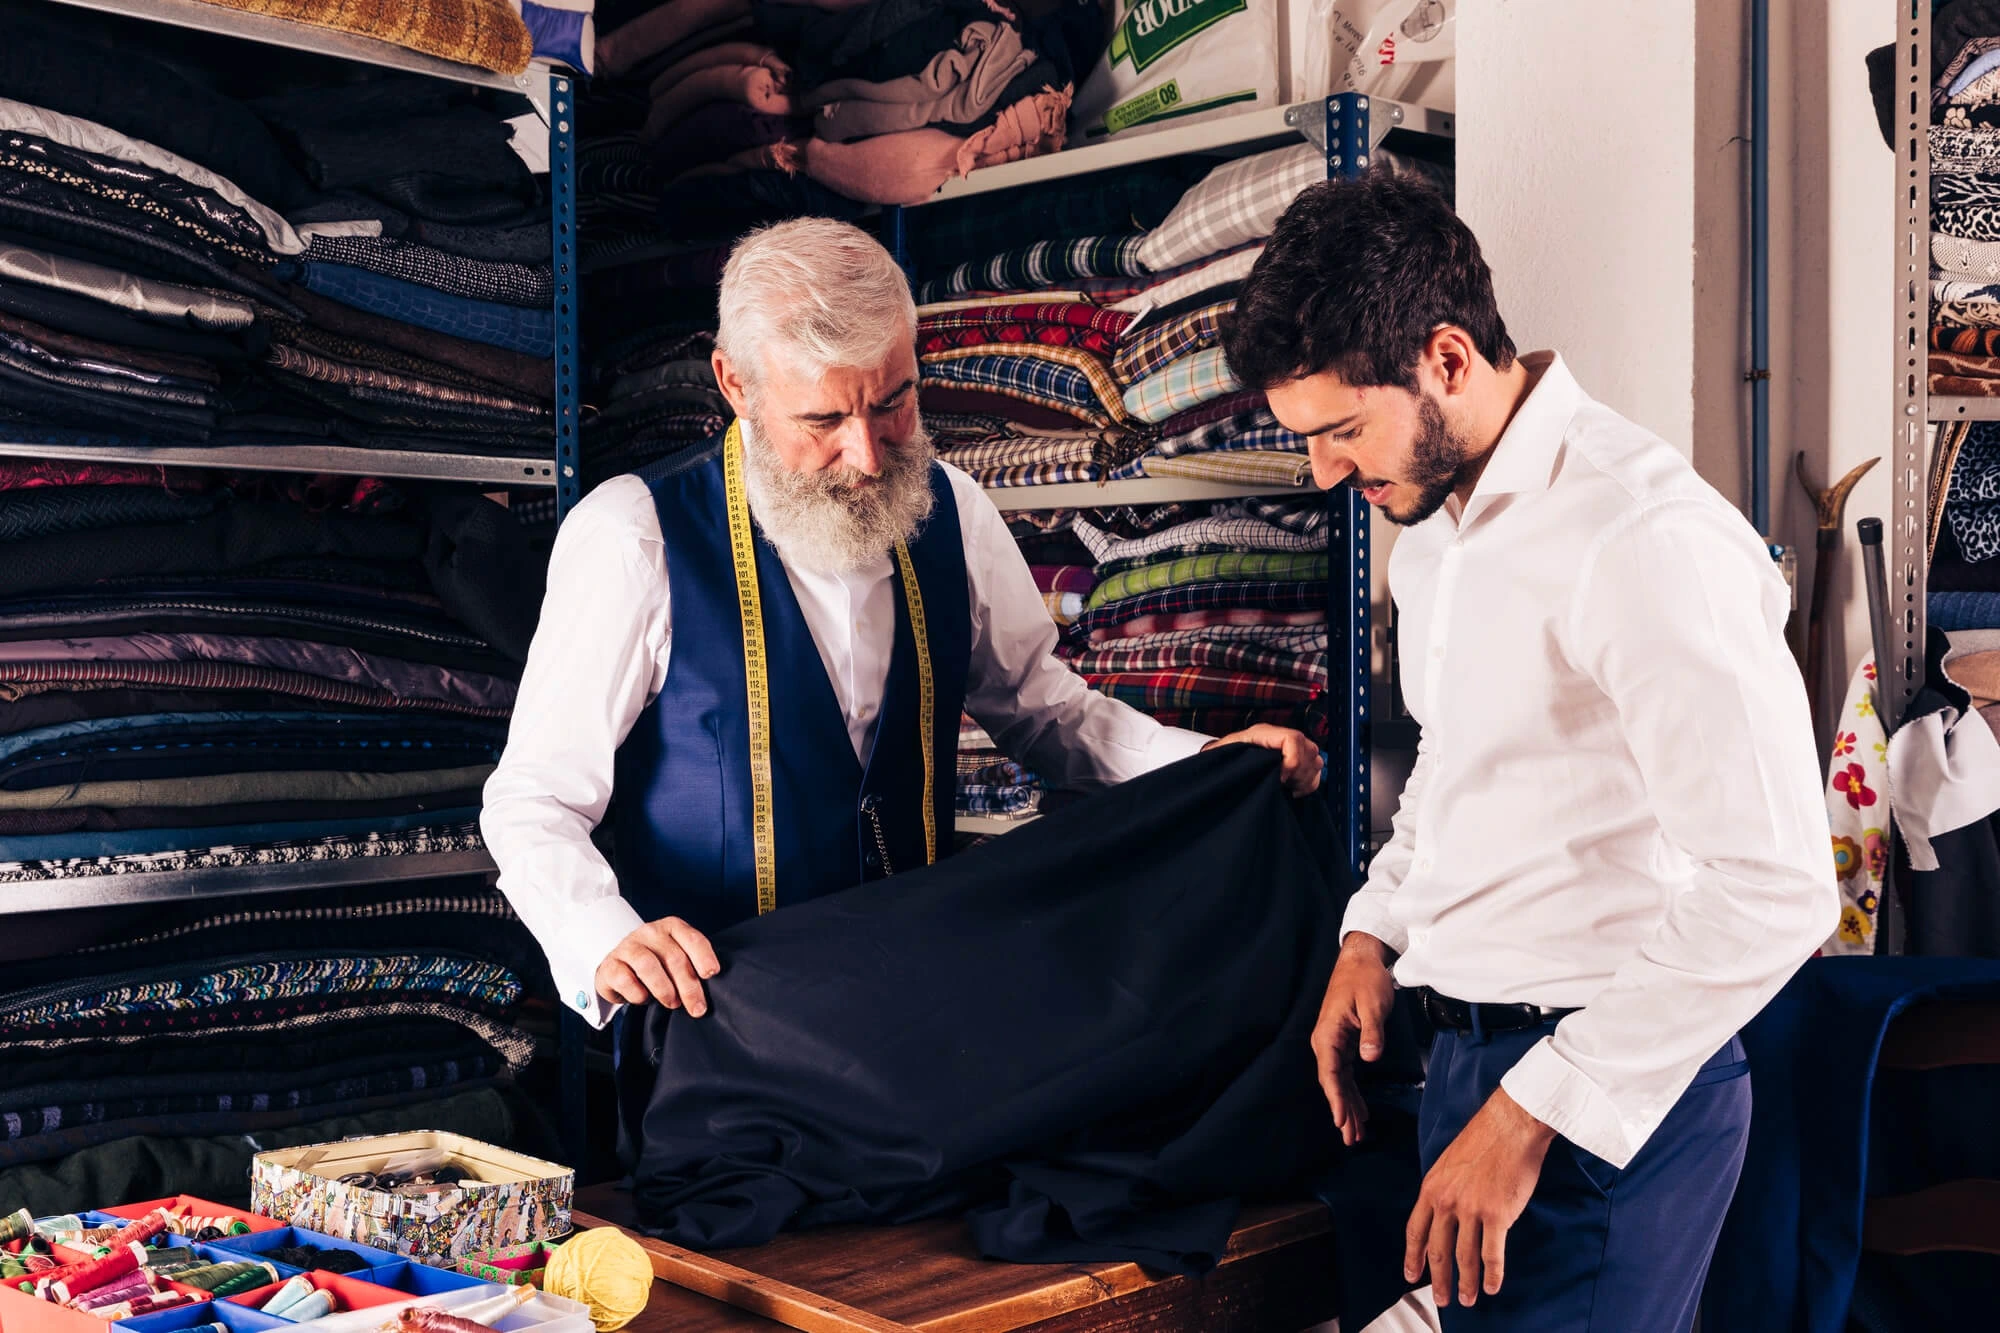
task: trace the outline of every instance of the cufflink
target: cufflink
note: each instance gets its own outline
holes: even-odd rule
[[[580,990],[576,995],[575,1000],[576,1007],[582,1011],[587,1011],[589,1006],[586,992]]]

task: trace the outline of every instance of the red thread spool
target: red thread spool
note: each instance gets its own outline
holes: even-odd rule
[[[49,1299],[59,1302],[67,1301],[76,1294],[94,1289],[118,1278],[137,1271],[142,1266],[145,1255],[144,1246],[130,1244],[102,1258],[86,1262],[69,1275],[41,1285],[40,1291],[49,1293]]]
[[[110,1243],[115,1246],[133,1243],[143,1247],[152,1239],[163,1234],[168,1230],[169,1220],[165,1210],[156,1210],[120,1229]]]
[[[407,1307],[399,1313],[399,1333],[492,1333],[483,1325],[430,1308]]]

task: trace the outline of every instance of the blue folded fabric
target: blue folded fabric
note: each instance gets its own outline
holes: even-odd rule
[[[284,280],[298,282],[314,293],[352,307],[423,328],[541,358],[554,356],[554,317],[552,311],[469,299],[344,264],[292,261],[277,266],[277,275]]]
[[[281,741],[288,732],[303,737],[351,738],[357,743],[426,744],[434,740],[499,746],[505,743],[506,723],[398,713],[379,716],[309,712],[217,711],[197,713],[160,713],[82,719],[0,736],[0,768],[23,755],[74,748],[94,749],[127,741],[141,743],[167,737],[192,743],[249,736]]]
[[[531,0],[522,0],[520,7],[521,15],[531,34],[533,56],[561,62],[585,73],[594,73],[594,23],[590,13],[538,4]]]
[[[2000,592],[1979,592],[1948,591],[1929,593],[1928,598],[1928,620],[1931,627],[1943,631],[1959,631],[1983,629],[2000,629]]]
[[[361,818],[269,823],[196,828],[167,828],[0,838],[0,863],[127,855],[145,855],[216,847],[308,842],[325,838],[360,839],[372,834],[391,834],[418,828],[469,823],[478,820],[479,808],[469,807],[395,815],[374,815]]]
[[[927,363],[920,368],[921,383],[928,386],[987,389],[1101,421],[1110,419],[1107,407],[1084,372],[1061,362],[1031,357],[993,355]]]

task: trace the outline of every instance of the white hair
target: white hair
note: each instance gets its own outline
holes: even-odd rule
[[[801,218],[757,229],[736,243],[720,284],[717,346],[754,391],[772,358],[781,358],[793,372],[812,377],[834,368],[871,368],[882,363],[899,343],[912,342],[917,320],[907,277],[881,243],[850,223],[820,218]]]

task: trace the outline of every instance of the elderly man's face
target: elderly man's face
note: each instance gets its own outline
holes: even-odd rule
[[[801,375],[775,357],[761,368],[761,400],[753,413],[742,375],[718,352],[714,360],[718,381],[738,415],[751,421],[760,438],[773,450],[786,470],[805,475],[840,469],[858,490],[883,472],[885,452],[911,440],[918,432],[916,359],[913,346],[901,342],[887,360],[872,368],[835,367],[814,378]]]

